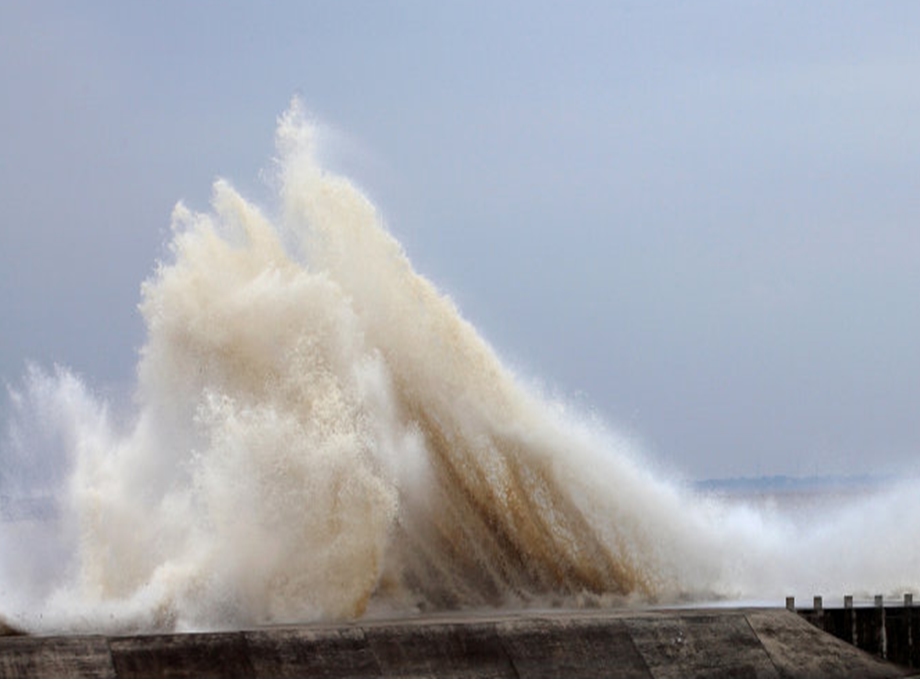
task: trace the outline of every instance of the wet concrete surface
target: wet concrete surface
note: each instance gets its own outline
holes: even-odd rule
[[[727,609],[528,611],[365,621],[336,625],[288,626],[229,632],[119,636],[0,636],[0,676],[9,678],[84,677],[156,678],[161,677],[387,677],[502,677],[771,678],[782,677],[847,678],[904,677],[909,670],[883,661],[816,628],[793,612],[783,609]]]

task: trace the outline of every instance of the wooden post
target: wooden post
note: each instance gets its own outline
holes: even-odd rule
[[[795,596],[786,596],[786,609],[795,612]]]
[[[904,613],[905,627],[907,635],[907,665],[911,668],[915,668],[915,660],[920,663],[920,649],[915,649],[914,630],[913,595],[910,593],[904,593]]]
[[[875,595],[874,599],[877,616],[879,647],[879,654],[882,659],[887,659],[887,636],[885,614],[883,595]]]
[[[822,629],[822,630],[826,630],[822,596],[814,596],[813,601],[813,624]]]
[[[856,618],[853,608],[853,595],[844,595],[844,624],[850,635],[850,643],[858,647],[858,638]]]

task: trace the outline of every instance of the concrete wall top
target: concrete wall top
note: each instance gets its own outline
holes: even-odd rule
[[[899,677],[907,670],[885,663],[815,628],[792,612],[781,609],[716,609],[712,610],[522,612],[354,622],[349,624],[294,626],[230,632],[133,636],[0,637],[0,676],[21,678],[54,677],[275,677],[618,677],[673,678],[714,677]]]

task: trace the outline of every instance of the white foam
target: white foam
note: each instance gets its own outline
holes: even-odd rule
[[[71,373],[28,371],[4,448],[3,500],[47,502],[55,509],[0,522],[3,614],[29,629],[208,629],[277,622],[352,618],[371,612],[489,606],[677,601],[691,597],[779,598],[796,587],[917,590],[920,566],[914,487],[808,526],[749,506],[701,499],[653,476],[640,456],[618,437],[562,410],[520,383],[446,297],[414,269],[367,199],[350,181],[321,169],[313,152],[317,135],[296,103],[278,122],[278,222],[242,198],[226,182],[215,183],[212,210],[199,214],[177,205],[171,256],[143,286],[141,310],[149,333],[138,367],[135,416],[127,429],[115,429],[105,409]]]

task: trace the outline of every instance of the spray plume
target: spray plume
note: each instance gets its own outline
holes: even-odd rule
[[[920,564],[916,548],[868,569],[841,547],[831,553],[844,569],[814,569],[808,553],[837,534],[826,522],[805,534],[779,516],[693,497],[650,474],[626,443],[565,412],[519,382],[447,298],[413,268],[369,201],[347,180],[321,169],[315,154],[316,133],[295,101],[277,130],[279,207],[275,221],[218,180],[209,214],[175,207],[170,259],[142,287],[141,309],[149,334],[138,365],[135,417],[125,430],[117,427],[106,407],[70,372],[29,369],[21,391],[10,391],[15,414],[6,438],[0,488],[5,507],[0,529],[0,612],[28,630],[170,630],[209,629],[401,612],[526,605],[604,605],[714,597],[775,596],[806,580],[816,587],[859,587],[868,574],[876,587],[916,588]],[[885,513],[912,501],[915,493],[906,491],[875,508],[880,530],[890,527]],[[920,543],[917,520],[912,520],[913,544]]]

